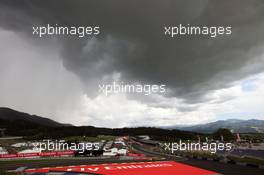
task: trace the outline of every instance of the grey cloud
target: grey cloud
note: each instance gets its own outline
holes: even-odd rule
[[[63,62],[65,67],[79,76],[86,85],[87,91],[92,92],[97,89],[97,84],[103,81],[104,77],[111,76],[115,73],[120,73],[122,80],[128,82],[139,81],[145,83],[165,84],[174,92],[168,95],[184,99],[186,103],[200,103],[208,100],[206,93],[229,86],[234,81],[262,71],[264,67],[263,65],[246,71],[243,68],[255,61],[261,52],[248,53],[263,46],[264,37],[263,32],[264,24],[263,20],[264,12],[264,2],[260,0],[254,0],[250,1],[244,0],[205,1],[201,0],[191,1],[184,0],[180,1],[171,0],[155,1],[151,0],[137,1],[83,1],[79,0],[54,1],[50,0],[42,1],[35,0],[29,1],[1,0],[0,12],[1,26],[5,28],[24,32],[30,34],[33,23],[40,24],[55,23],[63,25],[101,25],[101,35],[97,38],[59,38],[62,48]],[[231,25],[233,29],[233,35],[215,38],[199,37],[183,37],[171,39],[163,35],[163,25],[176,25],[180,23],[198,25]]]

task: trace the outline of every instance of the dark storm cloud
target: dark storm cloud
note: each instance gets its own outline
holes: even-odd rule
[[[264,2],[260,0],[242,0],[207,1],[203,0],[189,1],[168,0],[158,1],[153,0],[127,1],[122,0],[114,1],[103,0],[99,1],[61,0],[30,1],[16,0],[1,0],[0,11],[1,26],[7,29],[22,31],[30,36],[32,25],[40,24],[79,25],[100,25],[102,34],[97,38],[61,38],[63,62],[65,67],[79,76],[87,86],[87,91],[97,91],[98,84],[106,79],[111,80],[111,74],[120,73],[122,81],[131,82],[137,81],[145,83],[165,84],[173,91],[168,95],[183,98],[189,103],[197,103],[209,100],[205,95],[211,91],[229,86],[232,82],[263,70],[263,64],[259,64],[255,67],[248,69],[243,68],[256,61],[256,57],[260,55],[264,39],[263,31],[264,27]],[[232,26],[233,35],[212,38],[197,36],[189,36],[178,38],[169,38],[164,35],[163,27],[167,25],[173,26],[181,23],[205,26]]]

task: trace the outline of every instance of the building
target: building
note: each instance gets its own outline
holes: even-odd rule
[[[127,149],[120,149],[116,148],[112,148],[106,151],[104,151],[103,156],[112,156],[123,155],[127,155],[127,151],[128,153]]]
[[[5,148],[1,147],[0,148],[0,155],[4,154],[8,154],[8,153]]]

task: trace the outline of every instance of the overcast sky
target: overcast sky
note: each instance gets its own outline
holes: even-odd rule
[[[60,122],[69,123],[76,125],[91,125],[109,127],[140,126],[165,126],[183,124],[193,124],[204,123],[221,119],[236,118],[245,119],[254,118],[264,120],[264,2],[260,0],[231,0],[215,1],[197,0],[193,1],[183,0],[135,0],[131,1],[121,0],[114,1],[104,0],[99,1],[81,0],[42,0],[0,0],[0,106],[9,107],[17,110],[50,118]],[[157,94],[146,96],[142,95],[114,94],[107,96],[98,93],[98,85],[107,82],[111,82],[116,79],[128,83],[139,82],[143,84],[165,84],[168,91],[167,95]],[[52,36],[44,38],[38,38],[32,35],[32,26],[54,24],[69,26],[82,26],[99,25],[101,31],[99,36],[94,36],[81,38],[75,37],[62,37]],[[182,23],[204,26],[232,26],[232,34],[228,36],[222,36],[214,38],[197,36],[189,36],[178,38],[167,38],[164,34],[163,27],[167,25],[175,26]]]

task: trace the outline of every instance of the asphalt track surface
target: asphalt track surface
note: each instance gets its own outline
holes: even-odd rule
[[[20,167],[34,168],[51,167],[63,166],[78,165],[100,164],[109,163],[115,163],[134,162],[142,162],[142,160],[121,160],[117,158],[105,159],[88,159],[80,158],[82,159],[77,158],[73,158],[71,159],[51,159],[51,161],[42,161],[40,160],[39,162],[35,160],[33,161],[28,162],[20,161],[6,161],[4,162],[0,161],[0,166],[4,166],[0,168],[2,168],[6,170],[14,170]]]
[[[202,160],[192,159],[188,159],[181,162],[182,163],[201,168],[217,172],[221,174],[228,175],[264,175],[264,170],[252,167],[243,166],[239,165],[222,163],[218,162]],[[52,162],[34,162],[36,161],[29,163],[20,162],[16,162],[12,163],[11,161],[7,164],[5,165],[5,169],[9,170],[13,170],[19,167],[24,166],[28,167],[29,168],[52,167],[60,166],[75,165],[95,164],[112,163],[131,162],[135,162],[135,160],[128,160],[110,159],[93,160],[89,159],[59,159],[58,161]],[[141,161],[143,160],[139,160],[137,161]],[[1,166],[1,161],[0,164]]]
[[[194,159],[189,159],[181,163],[184,163],[193,166],[209,170],[217,172],[221,174],[228,175],[264,175],[264,169],[260,169],[253,167],[243,166],[239,165],[231,164],[224,163],[211,161]]]
[[[169,160],[173,160],[179,161],[182,163],[187,164],[192,166],[197,167],[204,169],[210,170],[221,174],[228,175],[264,175],[264,169],[260,169],[258,168],[245,166],[233,164],[224,163],[220,162],[205,160],[194,159],[188,158],[181,158],[183,159],[168,157],[170,156],[164,156]],[[137,151],[146,155],[153,156],[157,155],[157,153],[148,151],[149,150],[138,149],[137,147]]]

